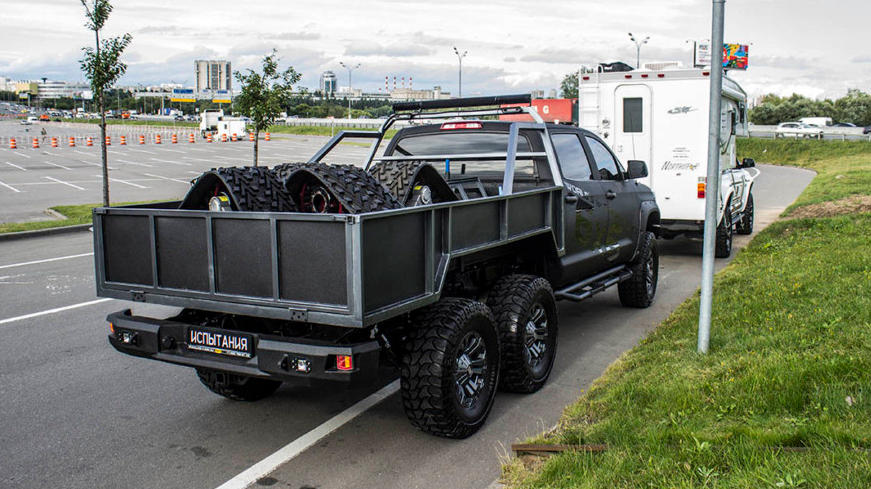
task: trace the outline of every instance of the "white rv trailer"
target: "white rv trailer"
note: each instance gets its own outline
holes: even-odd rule
[[[647,164],[649,176],[641,180],[654,191],[661,213],[660,237],[673,238],[682,235],[699,238],[703,233],[705,213],[705,191],[707,179],[707,162],[710,70],[696,69],[671,69],[665,64],[662,69],[603,73],[595,69],[582,69],[579,75],[579,126],[594,132],[606,141],[621,161],[640,160]],[[717,257],[729,257],[733,232],[748,234],[752,233],[753,219],[752,185],[759,172],[750,158],[738,163],[736,156],[736,136],[747,135],[746,94],[734,80],[723,77],[720,152],[720,196],[718,210]]]

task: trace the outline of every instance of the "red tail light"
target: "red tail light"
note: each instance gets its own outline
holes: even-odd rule
[[[483,125],[479,122],[449,122],[441,125],[441,130],[469,129],[481,129]]]
[[[701,182],[700,181],[697,185],[697,197],[700,199],[704,199],[706,195],[705,193],[706,185],[705,183]]]
[[[348,371],[353,370],[353,363],[352,356],[348,355],[337,355],[336,360],[336,368],[341,371]]]

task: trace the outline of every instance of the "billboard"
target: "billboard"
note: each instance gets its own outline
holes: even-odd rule
[[[747,70],[749,63],[749,46],[740,44],[731,44],[725,43],[723,50],[723,67],[726,69],[730,69]]]
[[[214,103],[232,103],[232,95],[229,90],[216,90],[213,92],[212,101]]]
[[[694,66],[697,67],[711,66],[711,42],[706,40],[704,41],[699,41],[695,43],[694,58]]]
[[[196,97],[193,89],[173,89],[172,94],[170,100],[172,102],[196,102]]]

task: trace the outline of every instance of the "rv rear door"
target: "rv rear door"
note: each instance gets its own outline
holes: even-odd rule
[[[616,88],[614,108],[614,143],[612,147],[618,158],[623,162],[630,160],[642,160],[650,167],[653,163],[652,156],[651,92],[649,86],[633,84],[631,85],[620,85]],[[651,175],[649,185],[653,184]]]

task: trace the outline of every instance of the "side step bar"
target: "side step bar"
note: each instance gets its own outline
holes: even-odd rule
[[[588,298],[597,293],[601,292],[614,285],[628,279],[632,276],[632,272],[624,265],[620,265],[595,275],[577,283],[556,291],[554,296],[559,300],[564,300],[581,301]]]

